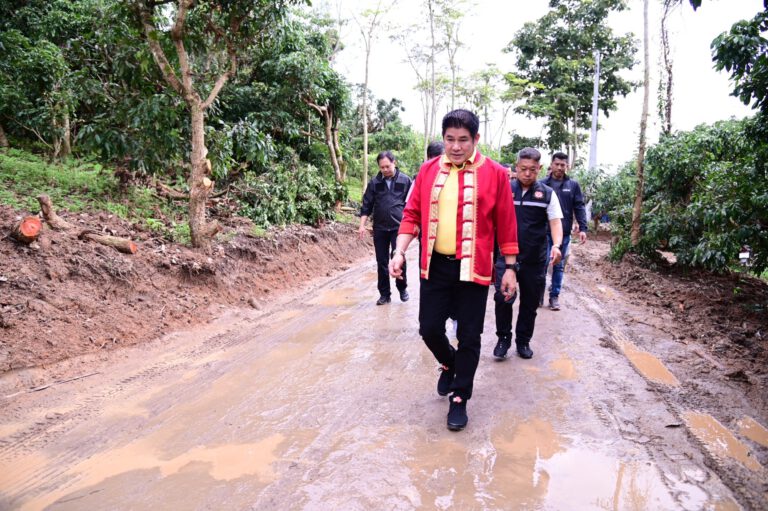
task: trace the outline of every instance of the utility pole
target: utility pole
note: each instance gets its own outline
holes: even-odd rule
[[[592,114],[591,125],[590,146],[589,163],[588,168],[593,169],[597,167],[597,139],[598,117],[599,107],[598,109],[599,88],[600,66],[600,52],[595,50],[595,70],[593,90],[593,95]]]

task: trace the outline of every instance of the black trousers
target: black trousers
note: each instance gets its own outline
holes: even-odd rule
[[[461,262],[433,253],[430,265],[429,279],[421,279],[419,317],[420,333],[425,343],[439,363],[454,368],[456,375],[450,390],[466,401],[472,397],[474,375],[478,366],[488,291],[488,286],[459,280]],[[451,313],[455,313],[458,324],[457,336],[458,340],[458,350],[452,347],[445,333],[446,321]]]
[[[545,278],[541,271],[542,263],[537,264],[521,263],[517,276],[520,302],[518,319],[515,328],[515,340],[518,345],[530,343],[534,330],[540,294]],[[497,337],[511,337],[512,329],[514,295],[509,301],[505,301],[500,291],[500,281],[505,270],[503,257],[497,261],[495,266],[496,274],[496,290],[494,294],[496,329]]]
[[[391,293],[389,269],[388,269],[391,251],[396,247],[397,230],[373,230],[373,237],[377,264],[378,284],[378,289],[381,296],[385,297],[389,297]],[[403,291],[407,288],[406,265],[404,262],[402,269],[403,269],[403,279],[396,279],[396,287],[399,291]]]

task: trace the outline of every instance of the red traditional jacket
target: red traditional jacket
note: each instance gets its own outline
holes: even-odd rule
[[[517,226],[508,174],[505,168],[476,151],[474,161],[468,161],[458,175],[459,189],[456,228],[456,256],[460,261],[460,280],[486,285],[492,284],[493,270],[494,235],[496,236],[502,255],[516,255],[519,251],[517,239]],[[430,263],[436,238],[438,218],[438,197],[450,173],[451,163],[442,157],[437,157],[424,163],[421,167],[409,200],[404,210],[399,232],[415,235],[422,231],[422,250],[420,263],[421,277],[428,280]]]

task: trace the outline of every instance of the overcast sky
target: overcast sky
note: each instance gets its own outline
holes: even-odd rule
[[[675,81],[673,119],[673,130],[689,130],[697,125],[731,117],[741,118],[751,114],[751,110],[730,95],[731,86],[725,73],[719,73],[713,70],[709,45],[712,40],[738,20],[751,18],[763,8],[761,0],[709,0],[694,12],[686,0],[673,14],[671,23]],[[458,56],[462,73],[471,74],[492,62],[503,71],[512,71],[514,67],[513,57],[501,51],[525,22],[537,19],[548,11],[548,0],[505,1],[501,0],[475,0],[473,8],[467,11],[460,28],[460,37],[464,45]],[[402,100],[406,110],[402,117],[417,130],[422,131],[422,113],[418,93],[413,89],[416,79],[400,47],[390,41],[387,33],[383,33],[374,44],[371,59],[369,86],[376,98],[387,99],[394,97]],[[608,118],[601,118],[598,139],[598,164],[616,167],[630,159],[636,151],[642,103],[642,89],[618,101],[618,110]],[[346,46],[339,56],[335,67],[352,83],[362,83],[364,79],[364,55],[360,33],[352,18],[353,13],[360,13],[366,5],[375,5],[375,0],[356,1],[337,0],[343,18],[350,19],[341,35]],[[651,107],[649,141],[653,143],[658,139],[659,119],[656,113],[660,1],[652,0],[648,18],[651,29]],[[614,15],[608,20],[616,33],[633,32],[639,43],[642,37],[642,0],[630,0],[631,10]],[[508,142],[510,130],[526,136],[544,135],[541,122],[516,115],[508,119],[504,131],[504,143]],[[415,0],[401,0],[388,19],[396,25],[406,25],[419,16]],[[627,79],[642,81],[642,64],[638,62],[634,69],[626,74]],[[586,161],[589,149],[587,144],[580,150]],[[642,47],[637,54],[638,61],[642,60]],[[500,133],[498,125],[488,131]],[[372,148],[373,153],[388,148]]]

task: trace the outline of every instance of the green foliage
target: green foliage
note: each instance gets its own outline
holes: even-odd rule
[[[241,205],[241,213],[250,218],[258,225],[264,227],[294,223],[318,224],[333,217],[336,203],[344,198],[346,190],[331,179],[320,176],[315,168],[295,160],[289,165],[278,164],[273,166],[270,172],[258,175],[249,173],[234,186]]]
[[[768,30],[768,3],[765,9],[750,20],[742,20],[733,25],[730,31],[721,34],[712,42],[713,58],[717,70],[726,70],[730,73],[734,86],[733,95],[738,97],[744,104],[752,104],[753,108],[760,110],[764,115],[768,115],[768,40],[764,35]]]
[[[722,121],[665,137],[655,146],[650,147],[646,155],[646,182],[641,240],[635,251],[648,259],[657,259],[659,249],[672,251],[676,255],[678,264],[721,272],[735,267],[740,247],[750,245],[754,258],[750,271],[759,274],[768,268],[768,177],[758,155],[765,154],[766,141],[753,138],[763,120],[758,116],[753,119]],[[614,216],[616,233],[627,239],[630,228],[632,198],[628,198],[624,212]]]
[[[606,21],[610,13],[626,9],[626,0],[550,0],[550,11],[537,21],[527,23],[517,32],[505,51],[515,53],[518,71],[507,77],[508,83],[512,77],[517,90],[525,97],[525,103],[517,110],[532,117],[547,119],[548,133],[547,144],[551,149],[578,143],[572,136],[574,129],[588,129],[591,118],[591,104],[595,64],[594,51],[599,50],[601,54],[600,89],[600,106],[607,117],[617,106],[617,98],[625,96],[632,90],[633,84],[620,76],[622,70],[633,68],[636,48],[631,34],[615,36]]]
[[[371,135],[369,142],[369,147],[373,153],[371,162],[369,166],[375,173],[378,166],[374,157],[381,151],[389,150],[393,152],[396,158],[400,169],[410,176],[415,175],[424,159],[423,136],[416,132],[409,126],[404,124],[399,119],[393,122],[388,123],[384,129]]]
[[[544,148],[544,141],[539,137],[528,137],[512,133],[512,139],[510,143],[502,147],[501,150],[500,161],[514,165],[517,159],[517,153],[522,149],[526,147],[540,148]]]

